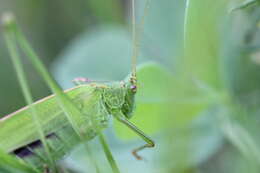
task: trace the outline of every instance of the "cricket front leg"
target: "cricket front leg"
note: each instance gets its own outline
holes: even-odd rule
[[[146,143],[146,144],[137,148],[132,151],[133,155],[137,158],[135,159],[142,160],[142,158],[139,154],[138,156],[138,152],[146,148],[151,148],[155,146],[155,144],[153,140],[149,137],[142,131],[127,119],[122,116],[116,116],[117,120],[124,124],[132,130],[142,138]]]

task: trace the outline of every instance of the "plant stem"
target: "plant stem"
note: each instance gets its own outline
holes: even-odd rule
[[[88,155],[89,155],[90,161],[94,166],[96,171],[96,173],[101,173],[97,163],[93,156],[91,149],[90,149],[88,144],[87,143],[83,144],[85,145],[85,148]]]
[[[107,159],[110,164],[111,167],[113,171],[113,173],[120,173],[120,171],[116,163],[115,159],[114,159],[109,147],[108,143],[106,142],[105,138],[101,132],[99,134],[99,140],[105,153]]]

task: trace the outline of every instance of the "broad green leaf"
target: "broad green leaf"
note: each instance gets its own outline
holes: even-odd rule
[[[180,127],[185,126],[190,123],[198,116],[200,116],[200,113],[208,109],[208,107],[216,102],[218,98],[215,95],[214,91],[212,91],[204,86],[200,86],[200,85],[201,84],[196,81],[188,80],[176,79],[173,83],[172,95],[173,101],[171,105],[173,106],[171,120],[172,120],[171,125],[176,128],[176,127]]]
[[[167,129],[168,131],[165,136],[164,141],[165,139],[165,144],[162,148],[164,155],[165,164],[170,168],[171,172],[179,172],[183,169],[189,167],[193,167],[202,164],[215,154],[219,150],[223,143],[223,139],[216,116],[217,112],[211,110],[207,110],[200,113],[200,116],[195,117],[191,123],[180,126],[172,127],[171,129]]]
[[[155,63],[146,63],[139,66],[137,73],[138,79],[138,90],[136,98],[136,111],[131,121],[138,127],[148,134],[152,134],[159,133],[166,128],[173,127],[178,127],[191,122],[201,111],[205,110],[210,103],[212,103],[209,93],[199,90],[196,85],[184,85],[181,79],[177,80],[174,80],[174,76],[162,66]],[[119,123],[115,121],[115,126],[117,135],[124,139],[128,139],[137,138],[137,136],[127,128],[123,126]]]
[[[252,106],[258,109],[260,101],[259,98],[260,77],[259,54],[259,45],[260,39],[257,25],[259,16],[252,12],[246,13],[242,10],[233,12],[235,15],[230,16],[229,21],[225,29],[225,45],[223,49],[223,60],[224,68],[223,73],[225,77],[225,81],[228,88],[231,92],[235,99],[252,108]]]
[[[221,73],[222,68],[220,62],[220,57],[221,53],[220,50],[221,42],[220,38],[221,34],[220,26],[222,26],[222,21],[225,20],[227,13],[227,1],[223,0],[216,1],[200,0],[195,1],[191,0],[187,0],[185,15],[184,32],[184,61],[183,59],[184,66],[183,71],[186,75],[199,80],[214,88],[221,89],[223,86],[223,82],[222,78]]]
[[[137,71],[138,83],[138,91],[136,97],[136,110],[131,120],[134,124],[145,132],[149,134],[157,132],[161,129],[164,122],[164,117],[168,117],[170,108],[169,106],[170,94],[171,74],[158,64],[154,63],[146,63],[139,66]],[[124,126],[116,121],[114,121],[117,135],[122,138],[127,139],[137,137],[134,133]]]
[[[183,21],[185,1],[173,0],[166,0],[160,1],[154,0],[150,0],[149,8],[146,15],[144,12],[145,1],[136,1],[138,14],[137,13],[137,17],[139,22],[144,14],[145,16],[145,21],[142,34],[141,32],[141,46],[143,54],[147,57],[151,58],[156,61],[170,68],[174,67],[173,71],[178,71],[180,67],[178,63],[179,63],[179,59],[182,52],[183,42],[182,44],[183,28]]]

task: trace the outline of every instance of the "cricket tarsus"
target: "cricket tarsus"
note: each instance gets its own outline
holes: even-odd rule
[[[146,148],[151,148],[155,146],[155,144],[153,143],[148,143],[144,145],[137,148],[132,151],[132,153],[137,160],[143,160],[143,158],[137,153],[140,151]]]
[[[144,149],[146,148],[150,148],[155,147],[155,142],[142,131],[128,120],[129,119],[124,118],[121,113],[116,116],[117,120],[124,124],[132,130],[142,138],[146,143],[146,144],[137,148],[132,151],[132,153],[137,160],[143,160],[143,158],[137,153]]]

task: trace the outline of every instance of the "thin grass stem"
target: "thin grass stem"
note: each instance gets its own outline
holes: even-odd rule
[[[35,125],[40,137],[40,139],[44,147],[44,149],[47,155],[48,161],[50,162],[51,166],[55,171],[56,169],[55,162],[52,158],[50,153],[50,149],[48,145],[39,119],[37,115],[37,111],[33,105],[32,107],[33,101],[32,96],[29,87],[28,82],[26,78],[26,75],[23,68],[20,56],[19,56],[15,40],[15,36],[12,25],[8,20],[12,20],[12,15],[10,14],[6,14],[4,21],[7,22],[3,24],[6,24],[4,32],[5,41],[6,41],[7,48],[9,51],[14,68],[24,97],[27,104],[31,112],[31,114],[34,124]]]
[[[110,150],[108,143],[107,143],[105,138],[103,134],[100,131],[99,136],[99,140],[101,144],[107,159],[113,171],[113,173],[120,173],[120,171],[113,156],[111,151]]]

